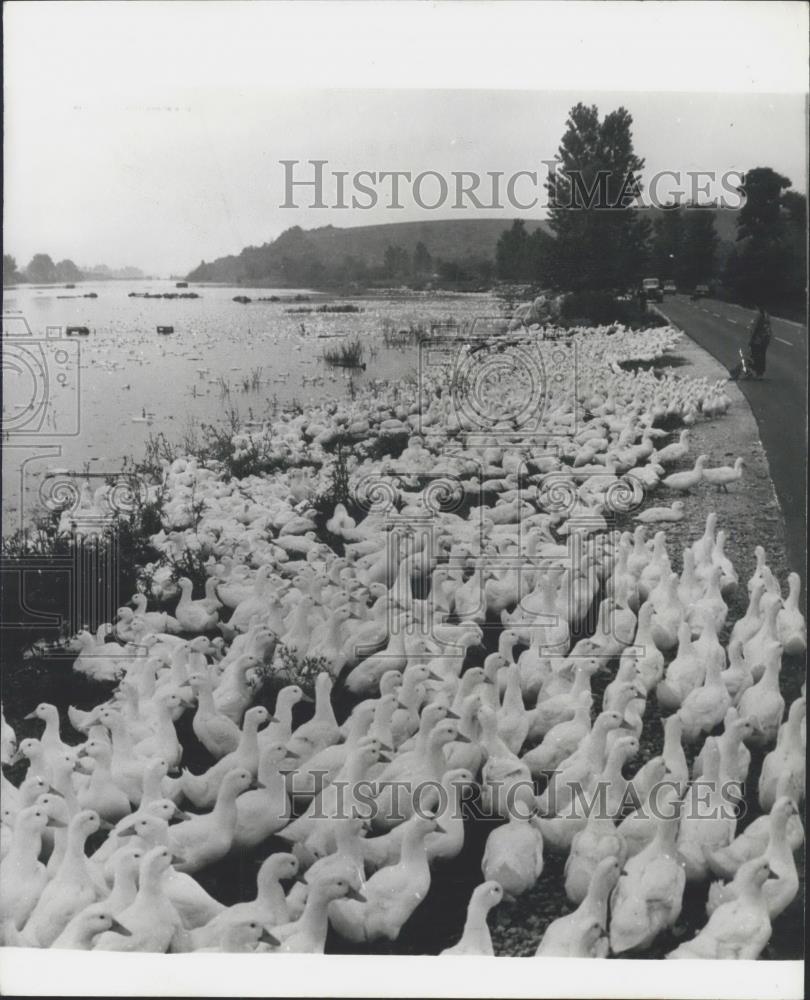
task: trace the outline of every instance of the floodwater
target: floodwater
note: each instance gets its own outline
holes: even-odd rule
[[[104,475],[119,472],[124,457],[141,458],[148,435],[162,432],[171,440],[179,440],[192,422],[219,423],[234,409],[244,418],[261,420],[277,407],[296,401],[304,406],[328,397],[346,397],[351,379],[358,388],[367,378],[415,378],[420,361],[418,348],[386,348],[382,335],[383,329],[453,320],[467,324],[478,316],[491,317],[500,312],[497,301],[487,294],[402,293],[379,298],[335,299],[303,289],[254,289],[201,285],[177,290],[173,281],[80,282],[74,290],[56,286],[26,286],[5,290],[3,338],[3,531],[27,524],[38,503],[43,475],[55,470]],[[365,372],[328,367],[320,358],[324,348],[345,336],[358,335],[367,347]],[[329,303],[358,305],[360,313],[295,312]],[[198,292],[199,299],[145,299],[128,293]],[[65,336],[69,325],[90,328],[87,336]],[[157,326],[174,326],[173,335],[158,335]],[[250,304],[233,302],[234,295],[249,295]],[[291,301],[296,294],[312,296],[308,302]],[[280,302],[256,301],[278,295]],[[34,336],[28,337],[22,317]]]

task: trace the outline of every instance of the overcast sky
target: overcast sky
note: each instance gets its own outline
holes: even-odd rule
[[[805,63],[799,76],[792,70],[806,54],[806,35],[795,41],[807,8],[802,4],[723,4],[726,20],[707,25],[688,52],[682,22],[692,16],[683,3],[674,41],[662,23],[646,25],[649,41],[593,24],[610,4],[561,13],[555,31],[548,30],[549,13],[522,37],[509,4],[502,7],[494,37],[478,19],[489,5],[402,6],[375,25],[376,5],[364,4],[356,30],[345,31],[355,11],[349,6],[337,22],[334,8],[204,4],[11,4],[5,6],[5,90],[6,140],[4,249],[24,265],[38,250],[82,264],[136,265],[154,273],[185,272],[198,262],[271,240],[288,226],[351,225],[462,215],[451,211],[422,212],[409,198],[405,210],[284,209],[282,159],[325,159],[333,170],[502,171],[535,170],[556,151],[569,107],[578,100],[597,104],[602,114],[622,104],[633,114],[636,151],[646,159],[646,176],[660,170],[743,170],[760,165],[773,166],[806,192]],[[737,73],[716,76],[715,89],[705,86],[702,63],[727,57]],[[437,47],[435,35],[404,36],[421,23],[457,40]],[[744,38],[734,13],[760,11]],[[371,82],[443,89],[356,89]],[[571,36],[567,61],[560,62],[559,50],[566,26]],[[517,65],[533,58],[543,67],[532,76]],[[592,27],[579,42],[572,34],[583,23]],[[659,92],[702,85],[703,93]],[[639,65],[632,76],[625,71],[634,58]],[[759,61],[771,75],[757,77]],[[445,89],[475,83],[481,89]]]

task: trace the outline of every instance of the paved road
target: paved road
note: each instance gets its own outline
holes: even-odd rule
[[[806,579],[807,356],[807,327],[794,322],[772,318],[771,323],[773,337],[768,350],[766,375],[764,380],[741,380],[738,384],[752,408],[767,455],[776,491],[785,517],[789,566]],[[739,347],[747,348],[754,312],[732,304],[706,298],[693,303],[686,296],[676,295],[665,298],[662,310],[679,326],[729,369],[737,362]]]

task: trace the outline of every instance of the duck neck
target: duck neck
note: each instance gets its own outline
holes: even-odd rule
[[[216,712],[212,685],[207,681],[200,684],[196,689],[198,702],[197,714],[206,717],[214,716]]]
[[[316,885],[311,888],[308,894],[303,914],[300,920],[300,927],[306,935],[315,939],[315,941],[325,943],[328,930],[328,901],[322,889]]]
[[[163,883],[165,877],[170,874],[169,870],[159,872],[151,868],[143,869],[139,880],[138,901],[146,905],[151,916],[158,911],[158,908],[165,898]]]
[[[112,891],[105,902],[106,907],[114,915],[127,908],[134,900],[137,894],[137,883],[136,872],[130,867],[120,865],[115,872]]]
[[[429,870],[426,849],[426,839],[423,831],[414,826],[407,831],[403,839],[400,864],[408,867],[413,870],[415,868]]]
[[[286,899],[284,891],[277,877],[274,875],[258,880],[256,900],[263,909],[270,910],[275,913],[281,912],[281,908],[286,906]]]
[[[294,701],[292,692],[282,689],[277,699],[277,703],[274,710],[274,714],[278,722],[274,724],[274,732],[278,733],[283,732],[288,740],[292,731],[292,718]]]
[[[14,828],[11,845],[7,857],[9,870],[20,873],[28,871],[29,866],[34,867],[38,864],[38,858],[41,851],[42,841],[42,833],[38,830],[33,831],[25,828],[25,824],[21,822]]]
[[[237,819],[237,809],[236,802],[238,793],[224,781],[218,792],[212,814],[215,822],[226,827],[228,829],[235,830]]]
[[[337,723],[330,697],[331,688],[322,684],[316,686],[316,700],[315,709],[312,720],[321,723],[329,723],[337,728]]]
[[[71,880],[81,880],[89,882],[90,878],[84,848],[87,837],[85,833],[72,825],[68,830],[64,857],[56,877],[67,878]]]
[[[487,919],[489,909],[473,897],[468,908],[462,936],[462,942],[478,940],[483,936],[488,938],[490,934]]]
[[[248,711],[244,720],[242,732],[236,752],[243,759],[249,759],[255,761],[258,754],[258,719]]]
[[[606,927],[607,919],[608,901],[612,887],[612,883],[606,876],[595,873],[590,882],[581,908],[586,912],[601,920],[602,924]]]
[[[508,668],[506,689],[504,695],[502,708],[508,711],[519,712],[524,712],[523,698],[520,684],[519,669],[515,664]]]

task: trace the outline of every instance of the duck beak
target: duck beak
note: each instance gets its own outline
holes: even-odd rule
[[[366,897],[361,893],[353,888],[349,888],[345,898],[350,899],[363,903],[367,902]]]
[[[314,703],[314,698],[306,693],[302,693],[301,701],[308,703]]]
[[[622,868],[620,872],[620,876],[627,876],[628,874],[625,868]]]
[[[275,947],[280,947],[281,942],[268,931],[264,929],[261,934],[259,940],[260,942],[269,944]]]
[[[619,728],[624,730],[628,730],[634,733],[634,730],[632,725],[623,720]]]
[[[52,828],[66,828],[67,824],[60,820],[52,817],[50,817],[46,825]]]
[[[393,758],[384,753],[380,753],[378,757],[379,761],[387,763],[391,762]]]
[[[108,831],[113,829],[114,825],[108,821],[101,819],[99,823],[99,830],[103,830]]]
[[[483,681],[483,683],[493,685],[495,682],[491,678],[487,677],[485,677]]]
[[[471,743],[470,738],[460,733],[458,733],[455,738],[455,742],[467,743]]]
[[[172,853],[171,860],[172,865],[184,864],[186,860],[185,856],[180,855],[176,853]]]
[[[118,837],[120,838],[131,837],[136,836],[136,831],[132,826],[118,832]]]
[[[434,832],[442,834],[446,834],[446,830],[437,820],[435,823],[435,828]]]
[[[111,923],[110,930],[114,931],[114,932],[124,936],[132,936],[132,932],[125,926],[115,919],[113,919]]]
[[[249,788],[251,790],[265,789],[267,785],[265,785],[257,779],[256,779],[250,783]]]
[[[454,720],[459,720],[460,716],[449,708],[446,713],[446,718]]]
[[[23,717],[24,720],[30,720],[34,719],[38,717],[35,710],[34,710]]]
[[[280,721],[274,715],[270,714],[267,721],[269,725],[269,723],[277,723]]]
[[[389,754],[394,753],[393,748],[384,743],[380,742],[380,747],[383,752]]]
[[[441,682],[443,679],[437,674],[433,671],[431,669],[428,673],[428,679]]]
[[[191,818],[189,814],[182,810],[177,807],[172,817],[173,820],[179,822],[188,820]]]
[[[286,758],[295,759],[300,759],[300,755],[292,751],[287,751],[285,754],[285,760]]]
[[[769,866],[768,871],[768,877],[767,875],[768,880],[773,879],[778,879],[779,875]]]
[[[181,768],[178,766],[173,766],[167,770],[167,776],[175,777],[179,777],[181,773]]]

